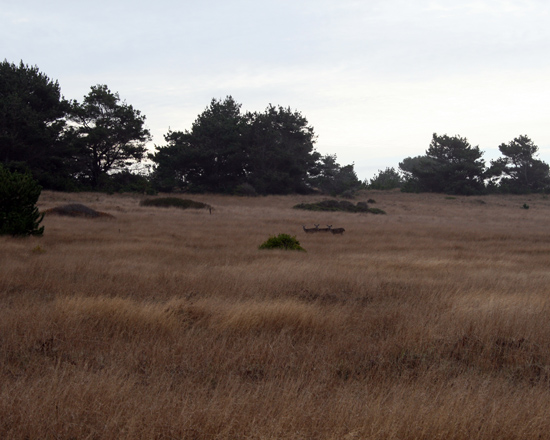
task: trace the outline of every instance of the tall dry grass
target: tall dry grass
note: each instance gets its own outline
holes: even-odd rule
[[[550,244],[547,225],[550,201],[541,196],[491,196],[476,198],[370,192],[359,200],[374,198],[387,215],[306,212],[290,209],[295,203],[319,200],[311,196],[244,198],[199,195],[194,198],[213,206],[213,212],[139,207],[139,196],[43,193],[39,203],[42,210],[75,201],[116,216],[112,220],[46,216],[44,237],[23,239],[0,237],[0,439],[171,439],[251,438],[256,439],[513,439],[550,438],[550,322],[549,318]],[[268,236],[280,233],[296,235],[308,253],[257,250]],[[302,226],[317,223],[346,228],[344,236],[303,233]]]

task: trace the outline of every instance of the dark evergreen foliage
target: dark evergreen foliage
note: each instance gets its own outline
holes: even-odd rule
[[[44,214],[40,214],[36,204],[41,193],[41,187],[32,177],[29,173],[12,172],[0,164],[0,235],[8,235],[17,236],[34,235],[38,236],[43,234],[44,226],[39,226],[43,218]]]
[[[539,148],[524,134],[498,147],[504,157],[494,160],[487,169],[478,146],[472,147],[465,137],[433,134],[432,140],[424,155],[405,158],[399,165],[399,172],[392,167],[380,172],[369,182],[359,182],[353,165],[339,166],[334,155],[321,156],[314,148],[316,139],[314,130],[302,114],[285,107],[269,105],[264,112],[242,113],[240,105],[230,96],[222,100],[213,99],[208,107],[197,118],[189,131],[170,131],[165,135],[166,145],[158,147],[149,157],[156,166],[146,175],[133,173],[130,168],[146,156],[145,144],[152,138],[144,125],[145,117],[104,85],[93,86],[81,104],[75,101],[69,102],[62,97],[59,85],[37,69],[21,62],[17,65],[4,60],[0,65],[0,163],[10,170],[31,174],[43,188],[58,190],[96,189],[109,192],[132,191],[153,194],[157,191],[182,190],[192,192],[212,192],[252,196],[257,195],[319,192],[353,198],[358,188],[387,189],[400,188],[404,191],[427,192],[468,195],[486,192],[521,193],[550,191],[550,166],[536,157]]]
[[[51,189],[66,189],[71,187],[71,165],[72,149],[63,136],[65,121],[64,117],[69,104],[62,98],[59,83],[51,80],[36,67],[30,67],[21,61],[19,66],[5,61],[0,64],[0,162],[12,170],[31,173],[43,187]]]
[[[69,137],[77,152],[78,174],[79,180],[95,189],[100,188],[102,177],[115,170],[121,171],[126,169],[135,161],[141,161],[145,156],[146,152],[145,143],[151,139],[149,131],[144,126],[145,118],[140,112],[124,102],[121,103],[118,93],[112,93],[106,85],[93,86],[82,104],[72,101],[69,117],[74,124],[69,131]]]
[[[342,194],[347,194],[351,195],[356,191],[364,187],[363,183],[359,180],[355,172],[353,163],[343,167],[338,164],[336,155],[327,155],[320,158],[316,165],[314,174],[310,179],[311,184],[316,188],[322,192],[334,196]]]
[[[300,112],[278,106],[269,105],[263,113],[250,113],[246,115],[247,129],[245,140],[248,159],[246,167],[247,182],[251,184],[259,194],[273,194],[306,193],[311,191],[308,180],[315,167],[320,155],[313,149],[316,138],[312,127],[308,125],[308,121]]]
[[[235,102],[232,97],[227,97],[224,101],[212,100],[210,106],[194,121],[190,132],[170,131],[165,137],[167,145],[163,147],[157,147],[157,152],[149,157],[157,164],[153,177],[155,185],[161,190],[184,189],[194,192],[212,192],[231,193],[239,184],[244,183],[246,159],[246,146],[243,140],[243,131],[245,122],[240,110],[241,105]]]
[[[497,188],[502,192],[507,192],[519,194],[523,193],[538,192],[545,190],[550,186],[549,165],[542,161],[535,158],[538,148],[528,136],[522,135],[507,144],[500,144],[499,149],[504,157],[492,161],[488,173]]]
[[[241,106],[229,95],[224,101],[214,99],[193,124],[190,131],[180,132],[170,131],[165,137],[167,145],[157,149],[150,157],[156,164],[152,180],[159,190],[183,189],[192,192],[214,192],[234,194],[274,194],[307,193],[312,191],[312,186],[322,183],[327,191],[338,193],[360,184],[351,165],[342,168],[334,162],[335,174],[323,176],[319,161],[322,156],[314,150],[315,136],[314,131],[302,114],[289,108],[269,105],[264,112],[242,113]]]
[[[485,165],[482,159],[483,154],[478,147],[472,147],[466,139],[458,136],[451,137],[446,135],[440,136],[434,133],[432,140],[425,156],[420,156],[406,159],[398,165],[405,176],[405,182],[402,188],[404,191],[425,192],[437,192],[466,195],[479,194],[485,191],[484,179],[485,175]]]
[[[377,174],[373,177],[367,185],[368,189],[379,190],[389,190],[399,188],[403,185],[403,179],[399,172],[392,168],[388,167],[383,171],[379,170]]]

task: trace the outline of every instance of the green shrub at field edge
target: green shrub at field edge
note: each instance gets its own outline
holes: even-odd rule
[[[280,234],[276,236],[272,236],[265,242],[259,246],[259,249],[278,249],[291,250],[306,251],[301,246],[299,242],[295,236],[291,236],[288,234]]]

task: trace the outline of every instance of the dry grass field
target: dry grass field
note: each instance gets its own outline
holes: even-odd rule
[[[212,205],[213,211],[142,207],[137,195],[67,194],[44,191],[38,203],[41,211],[75,201],[115,217],[92,219],[49,215],[44,218],[45,234],[40,238],[0,237],[0,439],[345,439],[550,439],[550,200],[542,196],[494,196],[450,198],[440,194],[365,193],[354,202],[373,198],[388,215],[307,212],[291,209],[294,204],[322,200],[313,196],[242,198],[199,194],[190,198]],[[276,233],[295,234],[307,252],[257,250],[260,244]],[[314,223],[346,228],[344,235],[303,233],[302,226],[312,227]]]

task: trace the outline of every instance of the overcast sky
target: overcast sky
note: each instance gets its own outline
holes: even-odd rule
[[[425,154],[433,133],[463,136],[483,151],[486,161],[500,156],[497,146],[525,133],[539,146],[539,158],[550,164],[550,2],[545,0],[503,1],[409,0],[158,0],[154,1],[118,0],[86,2],[58,0],[0,0],[0,56],[10,62],[34,65],[53,80],[58,80],[64,97],[81,101],[92,85],[103,84],[145,115],[155,145],[164,145],[164,135],[170,130],[186,130],[213,99],[231,95],[247,111],[263,111],[270,103],[301,111],[318,135],[316,147],[321,154],[335,154],[341,166],[354,162],[359,179],[371,178],[380,168],[395,167],[405,157]]]

